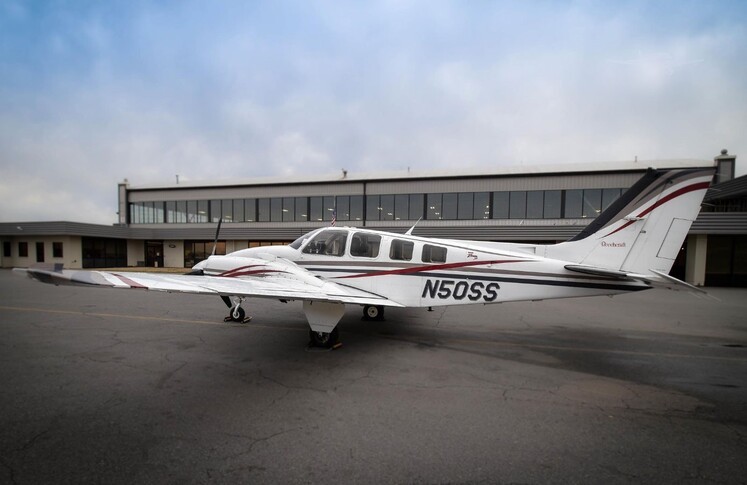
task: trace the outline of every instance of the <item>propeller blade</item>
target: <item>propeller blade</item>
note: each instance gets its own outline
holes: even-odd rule
[[[219,220],[216,231],[215,240],[214,238],[214,243],[211,255],[215,255],[218,240],[221,226],[222,222],[222,216]]]

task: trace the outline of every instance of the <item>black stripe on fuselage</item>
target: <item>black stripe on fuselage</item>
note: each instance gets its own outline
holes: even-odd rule
[[[412,273],[407,273],[396,276],[404,276],[424,278],[437,278],[458,280],[479,281],[497,282],[552,286],[578,288],[601,289],[617,291],[638,291],[652,288],[649,286],[643,286],[627,285],[612,283],[599,283],[576,281],[565,281],[545,279],[537,279],[496,276],[470,275],[432,272],[422,273],[424,274]],[[350,273],[363,274],[370,272],[366,270],[319,268],[306,268],[310,271],[315,272]]]

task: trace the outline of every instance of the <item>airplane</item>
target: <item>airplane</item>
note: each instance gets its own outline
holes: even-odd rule
[[[668,275],[714,176],[715,167],[659,170],[651,168],[630,188],[571,240],[555,244],[525,244],[426,238],[413,235],[414,226],[403,235],[364,228],[330,226],[312,230],[287,246],[270,246],[242,249],[226,255],[212,255],[195,265],[188,274],[133,273],[42,268],[14,269],[36,280],[57,285],[76,285],[218,295],[230,309],[226,321],[243,322],[248,319],[242,305],[247,298],[268,298],[283,301],[300,301],[309,325],[310,346],[328,349],[340,346],[338,325],[348,305],[362,305],[365,320],[382,320],[385,308],[419,307],[431,309],[438,306],[481,304],[630,293],[658,287],[700,289]]]

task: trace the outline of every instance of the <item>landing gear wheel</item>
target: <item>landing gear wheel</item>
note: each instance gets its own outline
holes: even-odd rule
[[[367,320],[382,321],[384,318],[384,306],[365,305],[363,311],[364,319]]]
[[[322,332],[317,332],[313,330],[309,330],[310,344],[313,347],[325,348],[330,349],[334,347],[338,344],[339,340],[339,331],[336,327],[330,333]]]
[[[246,319],[245,311],[242,307],[238,306],[231,309],[229,315],[223,320],[227,322],[231,321],[239,323],[245,323]]]

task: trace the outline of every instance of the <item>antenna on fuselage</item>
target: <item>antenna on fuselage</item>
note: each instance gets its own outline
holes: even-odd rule
[[[222,222],[222,216],[219,220],[216,231],[213,248],[212,251],[211,256],[214,256],[216,252],[217,245],[221,226]]]
[[[416,222],[405,234],[406,235],[412,235],[412,233],[416,225],[421,221],[422,217],[420,217]]]

